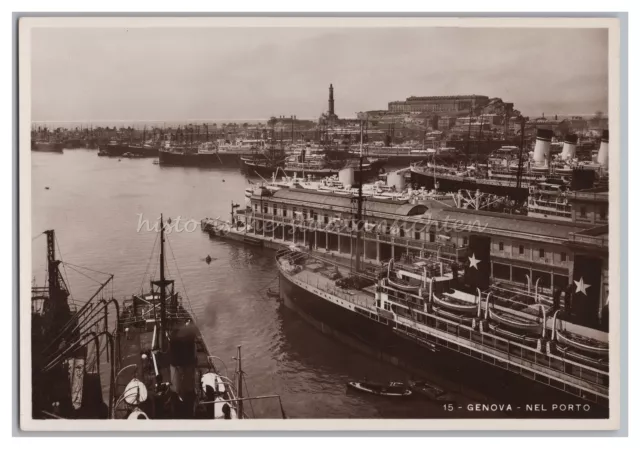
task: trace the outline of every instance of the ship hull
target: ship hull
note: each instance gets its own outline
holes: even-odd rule
[[[159,149],[157,147],[141,146],[132,146],[128,148],[128,152],[132,153],[141,157],[157,157],[159,153]]]
[[[552,411],[552,404],[565,404],[581,402],[572,396],[501,369],[439,346],[435,353],[431,345],[397,333],[390,321],[386,324],[345,309],[296,284],[280,271],[280,292],[284,305],[321,333],[355,350],[408,371],[412,374],[429,378],[438,377],[445,379],[442,386],[452,391],[471,396],[479,403],[490,401],[502,401],[513,406],[511,417],[557,418],[563,416],[567,417],[600,418],[608,415],[608,408],[592,405],[589,412],[581,414]],[[524,404],[545,404],[547,413],[527,411]],[[480,413],[477,417],[488,417]]]
[[[268,165],[258,164],[246,161],[243,161],[243,168],[248,174],[253,175],[267,176],[268,177],[278,170],[278,168],[282,168],[282,165]]]
[[[63,153],[63,144],[59,142],[34,142],[32,145],[32,150],[42,152],[52,152]]]
[[[435,176],[431,173],[420,173],[412,170],[411,175],[411,184],[417,187],[424,187],[429,190],[434,189],[436,181],[438,185],[438,190],[445,192],[456,192],[459,190],[467,190],[474,191],[478,190],[483,193],[509,197],[514,200],[519,201],[527,201],[529,193],[527,187],[519,187],[506,181],[502,183],[487,183],[479,182],[474,179],[452,179],[448,177],[439,176],[437,172]]]
[[[83,148],[83,143],[82,139],[79,139],[75,138],[73,139],[67,139],[63,144],[64,148],[69,149]]]
[[[124,153],[129,152],[129,145],[125,144],[117,144],[115,145],[106,145],[100,148],[102,155],[113,157],[121,157]]]
[[[237,154],[223,153],[217,153],[199,154],[195,153],[191,154],[176,153],[165,151],[159,151],[159,161],[161,165],[170,166],[190,166],[199,167],[222,166],[238,166],[236,167],[242,166],[241,155]]]

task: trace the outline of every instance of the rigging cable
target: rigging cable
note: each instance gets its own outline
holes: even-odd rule
[[[69,268],[74,271],[87,278],[97,283],[98,284],[100,284],[103,283],[91,277],[86,274],[75,268],[74,267],[73,265],[69,264]],[[62,264],[66,265],[68,264],[64,263]]]
[[[187,292],[186,287],[181,274],[170,242],[169,239],[166,239],[167,242],[171,252],[171,254],[176,265],[176,269],[182,285],[185,296],[191,312],[195,322],[195,315],[193,314],[193,310],[192,305]]]
[[[250,398],[251,396],[250,392],[249,391],[247,381],[246,382],[246,377],[241,375],[241,380],[244,381],[245,388],[247,392],[247,396]],[[255,417],[255,412],[253,406],[253,401],[250,399],[248,400],[252,413],[254,419]]]
[[[149,273],[149,269],[155,253],[155,250],[159,234],[160,233],[156,233],[156,236],[152,247],[152,251],[150,255],[143,275],[141,281],[140,287],[140,291],[143,292],[143,287],[145,276]],[[151,278],[151,273],[150,276]]]

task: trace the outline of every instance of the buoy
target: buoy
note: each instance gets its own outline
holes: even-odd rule
[[[44,188],[47,190],[49,190],[49,187],[47,186]]]
[[[225,182],[225,179],[222,179],[222,182]]]

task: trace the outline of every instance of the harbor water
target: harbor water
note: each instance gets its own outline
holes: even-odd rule
[[[437,418],[506,417],[502,412],[482,414],[467,411],[466,404],[472,402],[490,403],[490,399],[461,385],[447,383],[447,375],[434,367],[430,380],[451,392],[462,407],[448,410],[441,404],[416,397],[405,400],[373,396],[346,391],[346,382],[363,378],[379,381],[406,380],[409,374],[387,364],[364,356],[319,333],[278,301],[267,296],[266,290],[279,288],[273,250],[244,247],[241,243],[221,241],[201,232],[199,222],[204,217],[229,218],[232,201],[244,205],[244,192],[250,181],[236,168],[165,167],[153,164],[151,159],[124,159],[97,157],[95,150],[67,150],[62,154],[32,152],[32,255],[34,280],[42,286],[46,273],[46,240],[41,234],[46,229],[55,229],[58,243],[57,257],[65,262],[62,271],[68,282],[74,301],[79,305],[88,300],[109,273],[116,276],[104,295],[122,299],[148,288],[150,276],[156,275],[158,252],[152,253],[158,234],[152,230],[161,213],[172,221],[167,248],[168,276],[176,281],[176,287],[190,303],[210,352],[226,362],[230,375],[235,368],[234,357],[237,345],[241,346],[249,396],[280,394],[288,418]],[[281,411],[276,400],[251,401],[248,412],[264,418],[278,418]]]

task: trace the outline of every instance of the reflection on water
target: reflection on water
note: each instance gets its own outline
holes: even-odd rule
[[[355,352],[319,333],[295,314],[265,294],[268,287],[277,288],[277,275],[272,252],[209,238],[198,227],[195,232],[173,232],[168,237],[168,274],[191,303],[210,351],[224,360],[231,372],[237,344],[243,346],[243,368],[247,375],[248,395],[281,394],[288,417],[296,418],[416,418],[465,416],[464,411],[445,413],[441,405],[417,398],[402,400],[346,392],[345,382],[366,376],[378,380],[406,379],[406,373]],[[61,252],[58,256],[64,261],[115,275],[112,294],[119,299],[148,287],[148,267],[157,268],[156,254],[151,257],[157,234],[143,230],[136,233],[141,216],[153,223],[162,212],[167,217],[199,220],[204,217],[229,217],[232,202],[243,204],[247,179],[238,169],[161,167],[146,159],[116,159],[97,157],[96,152],[87,150],[65,150],[65,154],[33,153],[32,200],[32,237],[46,229],[55,229]],[[95,290],[101,275],[65,269],[74,300],[82,304]],[[44,236],[33,240],[33,275],[40,284],[44,281],[46,256]],[[279,417],[277,401],[254,401],[251,408],[260,417]],[[205,262],[206,256],[212,257],[210,265]]]

